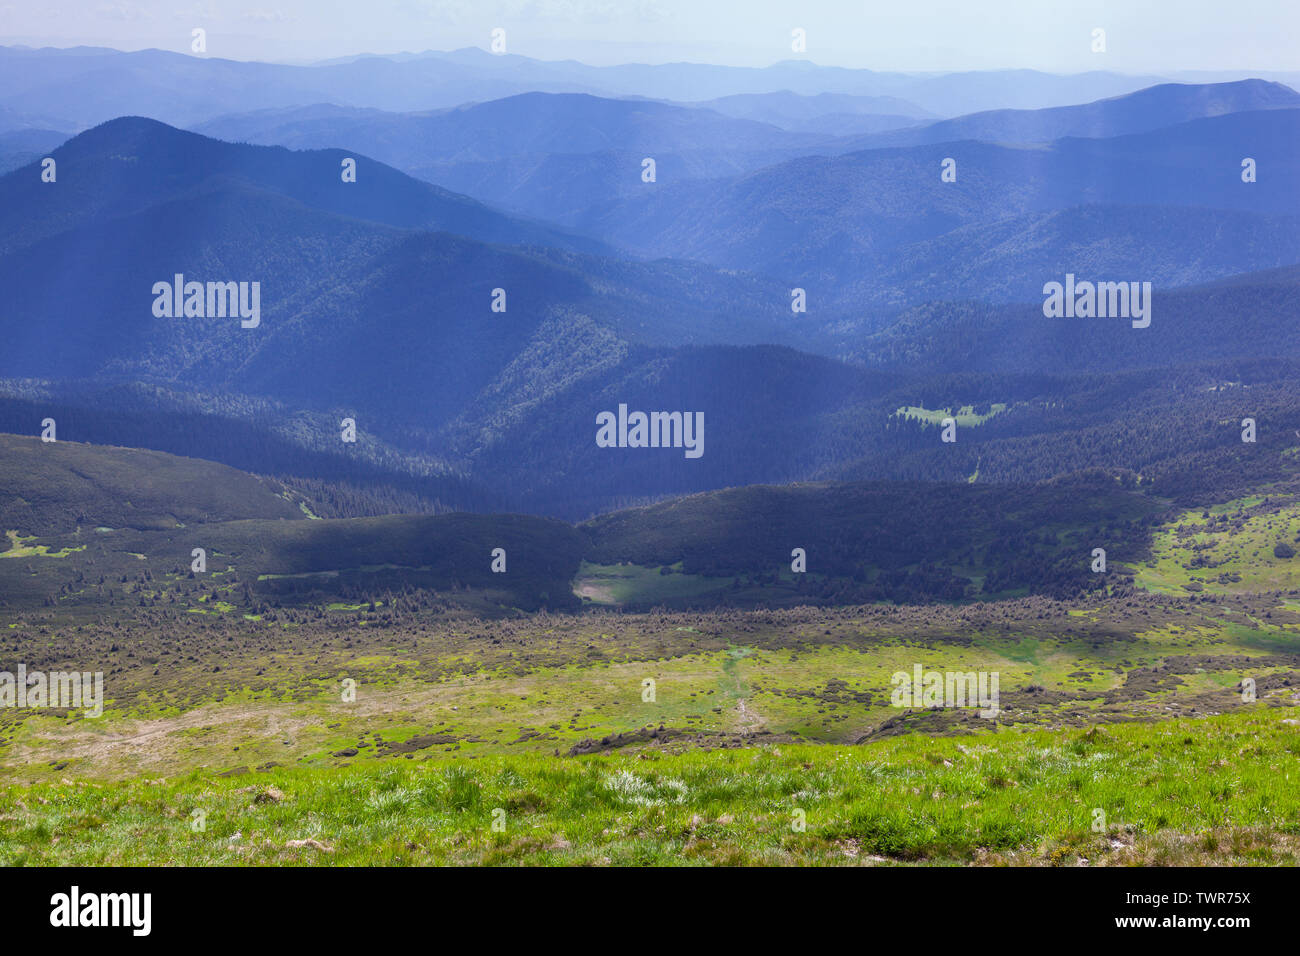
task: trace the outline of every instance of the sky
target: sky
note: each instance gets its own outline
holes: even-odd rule
[[[354,0],[0,0],[0,44],[38,46],[105,46],[123,50],[157,48],[189,53],[193,28],[207,31],[207,56],[300,63],[364,53],[384,54],[490,46],[493,29],[505,29],[506,52],[547,60],[574,59],[597,65],[686,61],[761,67],[784,59],[805,58],[823,65],[906,71],[1030,68],[1065,74],[1100,69],[1131,73],[1213,70],[1300,71],[1300,0],[837,0]],[[806,51],[792,51],[792,30],[805,30]],[[1092,52],[1094,29],[1105,30],[1106,52]]]

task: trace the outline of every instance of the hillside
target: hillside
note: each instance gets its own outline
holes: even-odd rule
[[[563,522],[518,515],[407,515],[337,520],[311,520],[305,497],[279,484],[220,465],[149,451],[0,435],[0,484],[7,494],[0,506],[0,593],[9,604],[65,603],[70,607],[111,605],[124,600],[143,606],[182,603],[203,614],[220,603],[225,612],[242,605],[250,615],[263,601],[310,601],[417,588],[446,591],[472,587],[483,593],[488,607],[559,608],[577,605],[569,585],[577,571],[583,538]],[[191,574],[191,554],[196,547],[206,551],[207,571]],[[506,573],[492,573],[493,550],[506,548]]]
[[[633,564],[648,567],[673,566],[685,575],[735,577],[737,586],[784,584],[793,588],[801,600],[846,602],[950,600],[1030,592],[1062,595],[1104,585],[1106,578],[1089,572],[1091,548],[1104,546],[1113,561],[1136,560],[1146,547],[1142,521],[1157,509],[1153,504],[1107,480],[1092,479],[1017,489],[964,485],[853,483],[729,489],[601,516],[581,526],[593,541],[588,560],[601,565]],[[808,579],[790,573],[793,549],[804,549]]]
[[[1290,267],[1247,272],[1228,279],[1153,294],[1151,325],[1139,330],[1123,318],[1045,318],[1041,302],[1011,306],[993,306],[970,302],[929,303],[902,313],[896,321],[859,342],[857,354],[869,364],[884,367],[921,364],[937,372],[1055,372],[1066,366],[1075,370],[1114,371],[1139,368],[1162,369],[1226,358],[1263,357],[1300,358],[1300,326],[1295,322],[1300,281],[1300,269]],[[1060,233],[1071,242],[1087,241],[1079,216],[1065,219]],[[1258,235],[1250,233],[1248,220],[1237,220],[1237,240],[1244,249],[1253,249]],[[1224,316],[1232,316],[1234,335],[1222,336]],[[1130,209],[1133,218],[1156,215],[1153,210]],[[1180,217],[1170,216],[1171,227]],[[1189,214],[1184,224],[1197,218]]]
[[[686,584],[695,601],[762,604],[953,600],[1005,593],[1071,593],[1106,583],[1086,572],[1090,548],[1104,545],[1133,562],[1145,550],[1145,521],[1158,506],[1103,476],[1024,489],[912,483],[828,484],[732,489],[605,515],[576,528],[561,521],[506,514],[396,515],[312,521],[306,498],[282,485],[221,466],[157,453],[5,436],[4,480],[12,500],[0,513],[9,560],[0,562],[0,577],[10,601],[77,605],[112,603],[115,578],[127,585],[116,599],[135,594],[144,607],[186,605],[206,612],[205,601],[250,607],[265,601],[305,602],[416,591],[454,592],[469,586],[514,607],[576,607],[574,591],[580,561],[607,566],[631,564],[655,573],[669,566],[682,578],[661,581],[671,589]],[[206,549],[212,579],[186,574],[195,547]],[[806,552],[808,579],[788,573],[793,547]],[[504,572],[491,569],[497,547],[508,555]],[[744,596],[729,587],[746,578]],[[630,593],[628,604],[648,600]]]
[[[9,132],[0,132],[0,175],[37,161],[48,155],[51,150],[67,139],[68,135],[57,131],[34,128],[25,128]]]
[[[9,296],[3,325],[9,344],[0,360],[0,374],[17,378],[100,378],[296,402],[298,410],[370,416],[365,424],[379,430],[396,418],[431,429],[455,417],[485,387],[528,356],[549,355],[552,361],[584,372],[616,360],[627,342],[790,341],[795,335],[781,319],[790,294],[781,284],[689,263],[643,263],[571,252],[558,232],[514,220],[380,166],[363,162],[356,184],[339,182],[338,153],[299,153],[277,148],[230,145],[141,120],[123,119],[85,133],[56,150],[63,171],[57,184],[41,183],[32,166],[0,178],[0,281]],[[170,283],[177,273],[191,281],[259,283],[260,311],[251,329],[229,315],[158,316],[155,283]],[[545,244],[516,249],[475,237]],[[529,378],[550,375],[545,363],[521,370]],[[504,290],[506,312],[492,310],[497,288]],[[574,334],[586,340],[574,347],[557,343]]]
[[[149,530],[244,519],[304,519],[295,500],[278,485],[221,464],[145,450],[95,446],[69,441],[42,442],[39,438],[0,434],[0,529],[28,537],[76,533],[83,525],[88,533],[92,528]],[[0,549],[8,549],[11,541],[3,540]]]
[[[224,190],[241,190],[274,197],[322,213],[394,227],[446,231],[490,242],[551,245],[587,251],[601,251],[600,244],[506,216],[473,200],[421,182],[369,158],[365,152],[338,149],[301,152],[228,143],[179,130],[150,119],[127,116],[109,121],[70,139],[50,153],[63,171],[53,189],[41,183],[39,167],[26,167],[0,179],[0,254],[9,253],[72,228],[219,195]],[[356,182],[341,181],[343,158],[353,157],[358,163]]]

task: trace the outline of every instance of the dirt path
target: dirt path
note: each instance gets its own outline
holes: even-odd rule
[[[751,735],[766,728],[766,721],[756,712],[748,708],[744,699],[738,701],[737,711],[740,721],[736,729],[743,735]]]

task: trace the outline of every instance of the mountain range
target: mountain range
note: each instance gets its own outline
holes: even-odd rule
[[[1094,467],[1135,475],[1183,497],[1247,482],[1244,462],[1223,457],[1223,422],[1252,413],[1271,426],[1254,474],[1284,474],[1289,462],[1276,426],[1296,410],[1286,386],[1300,352],[1295,322],[1300,111],[1294,91],[1266,80],[1152,87],[1079,106],[1005,110],[945,120],[924,93],[942,77],[900,84],[789,64],[764,77],[819,76],[807,94],[724,91],[692,105],[578,92],[530,92],[446,108],[394,113],[352,103],[281,105],[206,120],[202,136],[147,117],[116,117],[53,147],[39,132],[4,134],[31,159],[0,177],[0,286],[6,291],[0,429],[29,434],[55,408],[66,439],[141,445],[330,488],[314,492],[361,509],[522,511],[577,520],[615,508],[732,486],[813,480],[1038,481]],[[1043,286],[1067,279],[1151,283],[1151,326],[1136,330],[1124,319],[1046,318]],[[598,446],[596,417],[622,408],[704,415],[704,453]],[[533,65],[464,55],[260,69],[270,98],[313,95],[283,79],[453,68],[507,80]],[[258,284],[260,313],[251,329],[233,315],[159,313],[156,286],[197,282]],[[7,51],[0,64],[37,63],[24,83],[108,81],[125,55],[84,51],[57,56]],[[827,132],[835,116],[907,118],[906,130]],[[194,60],[176,68],[249,79],[243,65]],[[960,441],[940,443],[936,426],[948,414],[960,422]],[[192,116],[220,84],[200,96],[177,96]],[[46,183],[39,160],[48,147],[58,178]],[[610,68],[611,90],[640,72]],[[654,182],[641,178],[646,153],[658,159]],[[584,72],[553,64],[554,84]],[[344,419],[356,422],[357,442],[341,440]],[[33,97],[31,116],[58,105]]]
[[[807,60],[786,60],[762,69],[685,63],[591,66],[574,61],[543,61],[513,54],[495,55],[475,48],[399,56],[356,56],[310,66],[224,60],[216,39],[206,55],[194,56],[154,49],[126,52],[96,47],[52,48],[0,47],[0,107],[34,119],[34,125],[76,131],[124,114],[144,114],[176,126],[194,125],[230,112],[325,103],[400,111],[425,110],[496,99],[529,92],[584,93],[609,97],[631,96],[697,102],[750,93],[839,94],[902,98],[933,114],[949,116],[1002,107],[1034,109],[1089,101],[1137,90],[1162,81],[1157,76],[1131,76],[1098,71],[1064,77],[1030,69],[921,75],[819,66]]]

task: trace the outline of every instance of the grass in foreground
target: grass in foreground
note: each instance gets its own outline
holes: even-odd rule
[[[62,865],[756,864],[967,863],[988,864],[1295,864],[1300,861],[1300,727],[1293,708],[1262,707],[1216,718],[1122,725],[1055,733],[1043,731],[934,739],[911,735],[858,747],[801,745],[669,754],[652,749],[574,759],[532,754],[359,763],[336,768],[284,769],[224,778],[197,772],[179,778],[100,784],[81,780],[0,789],[0,865]]]

